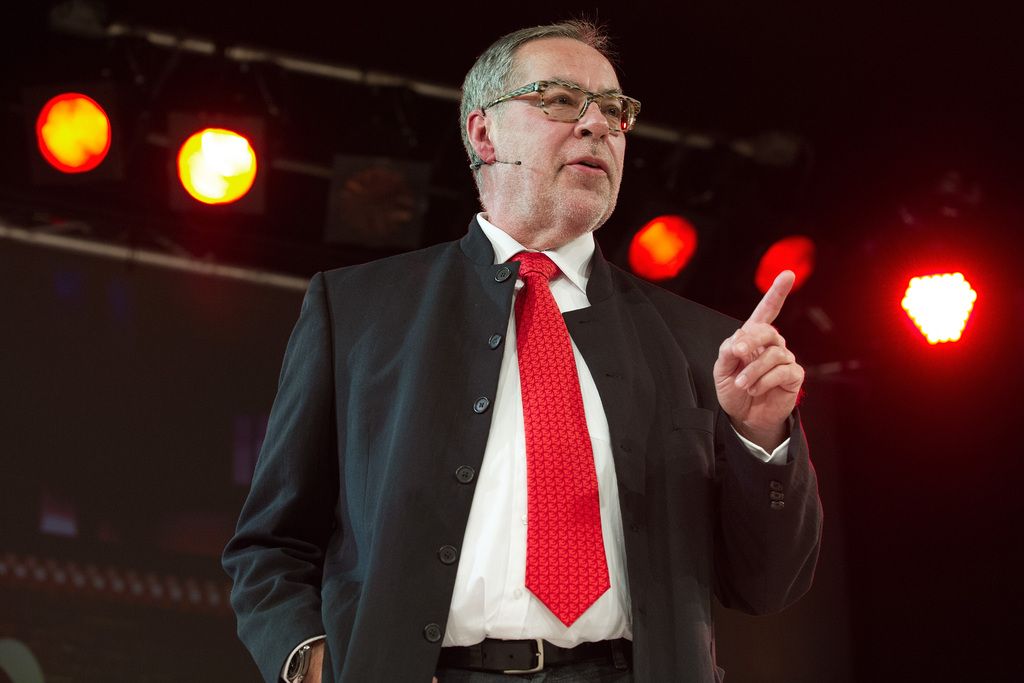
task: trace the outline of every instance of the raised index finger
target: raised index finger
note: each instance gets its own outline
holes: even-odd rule
[[[781,310],[787,296],[795,281],[795,274],[789,270],[783,270],[776,278],[771,286],[748,319],[748,322],[771,324],[776,318]]]

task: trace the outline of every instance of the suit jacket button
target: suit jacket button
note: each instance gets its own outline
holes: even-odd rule
[[[776,510],[782,510],[785,506],[785,502],[780,500],[775,500],[770,503],[771,509]]]
[[[435,623],[429,623],[424,627],[423,632],[424,638],[429,642],[434,643],[439,642],[442,638],[443,634],[439,625]]]
[[[488,345],[490,349],[497,349],[500,345],[502,341],[502,336],[499,334],[494,334],[489,337],[488,341]]]
[[[479,397],[475,402],[473,406],[473,410],[478,414],[484,413],[488,408],[490,403],[488,398],[484,397]]]
[[[781,492],[784,488],[782,483],[776,480],[769,481],[769,487],[771,491],[776,491]]]
[[[455,472],[455,477],[460,483],[465,484],[472,482],[475,477],[475,471],[471,466],[464,465],[457,468]]]
[[[776,491],[772,491],[770,494],[770,499],[773,501],[780,501],[784,500],[784,494],[780,492]]]
[[[509,278],[511,274],[511,270],[507,266],[503,266],[495,273],[494,278],[495,281],[500,283],[505,281]]]
[[[438,556],[441,562],[446,565],[451,565],[456,561],[458,554],[457,549],[453,546],[449,545],[445,545],[438,549]]]

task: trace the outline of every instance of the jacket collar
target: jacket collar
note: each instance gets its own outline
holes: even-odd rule
[[[493,247],[482,231],[475,214],[469,225],[468,233],[460,240],[460,247],[468,258],[476,264],[482,266],[493,265],[495,257]]]

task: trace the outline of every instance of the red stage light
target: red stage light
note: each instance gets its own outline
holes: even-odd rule
[[[963,333],[978,295],[961,272],[956,272],[911,278],[900,304],[930,344],[958,341]]]
[[[629,249],[628,258],[630,266],[633,272],[649,280],[662,280],[674,277],[683,270],[697,249],[697,231],[690,223],[680,216],[674,215],[664,215],[654,218],[634,235]]]
[[[63,93],[49,100],[42,108],[36,122],[36,134],[39,149],[46,161],[59,171],[66,173],[82,173],[94,169],[106,158],[111,142],[111,127],[109,118],[104,110],[95,100],[81,93]]]
[[[777,241],[768,248],[761,258],[755,276],[755,284],[762,293],[766,293],[780,272],[786,270],[792,270],[796,276],[791,292],[799,289],[813,272],[815,261],[815,246],[812,240],[808,237],[796,235],[783,238]]]
[[[233,131],[220,128],[207,128],[190,136],[181,147],[177,162],[179,179],[189,195],[201,202],[208,204],[225,204],[239,200],[249,191],[255,181],[257,169],[256,155],[250,142],[243,136]]]

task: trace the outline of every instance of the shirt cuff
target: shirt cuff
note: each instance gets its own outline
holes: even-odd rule
[[[294,648],[289,656],[286,660],[280,674],[281,681],[286,681],[285,675],[293,659],[299,650],[304,646],[319,641],[324,640],[326,636],[324,635],[320,635],[308,639],[300,643]]]
[[[769,454],[765,449],[749,440],[744,437],[730,425],[740,440],[747,448],[753,456],[766,463],[777,465],[784,465],[788,463],[788,448],[791,438],[787,438]]]

